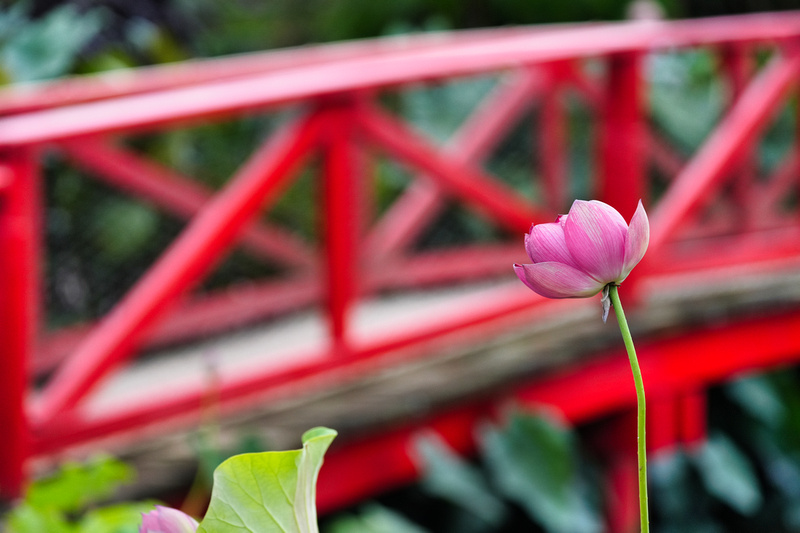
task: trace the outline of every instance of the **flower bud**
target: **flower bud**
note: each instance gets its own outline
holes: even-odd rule
[[[197,529],[199,525],[194,519],[179,510],[156,505],[156,508],[148,513],[143,513],[142,523],[139,529],[139,533],[194,533]]]
[[[649,221],[640,200],[629,226],[615,209],[603,202],[575,200],[568,215],[560,215],[554,223],[534,225],[525,237],[525,248],[533,264],[515,264],[514,269],[521,281],[533,291],[547,298],[579,298],[593,296],[609,284],[619,285],[643,257],[649,242]]]

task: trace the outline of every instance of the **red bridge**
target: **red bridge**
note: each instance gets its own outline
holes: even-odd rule
[[[575,423],[631,411],[635,398],[624,349],[613,327],[602,327],[598,300],[545,301],[513,279],[511,263],[525,260],[521,236],[532,224],[551,220],[577,196],[603,199],[629,217],[641,197],[651,217],[651,249],[621,290],[630,308],[656,427],[649,434],[652,448],[704,438],[704,389],[739,372],[795,363],[800,357],[800,311],[796,289],[800,268],[799,170],[795,135],[778,164],[759,164],[759,144],[778,117],[787,115],[800,71],[800,13],[780,14],[673,22],[639,22],[482,30],[310,47],[109,74],[0,91],[0,270],[1,403],[0,486],[7,497],[17,494],[31,469],[66,455],[101,448],[118,449],[195,426],[211,408],[227,421],[262,416],[288,431],[313,424],[336,426],[343,432],[322,473],[319,505],[325,511],[413,479],[417,472],[408,450],[411,437],[424,428],[436,429],[458,451],[472,450],[474,425],[508,403],[552,405]],[[42,293],[47,252],[43,239],[43,156],[53,153],[95,178],[187,222],[175,240],[101,320],[60,329],[46,328]],[[268,114],[283,117],[280,124],[218,191],[138,153],[125,142],[137,135]],[[688,157],[655,125],[647,103],[648,85],[660,73],[658,58],[700,50],[712,57],[727,100],[717,123]],[[435,142],[395,111],[396,96],[408,90],[486,79],[491,87],[447,142]],[[312,243],[271,219],[270,210],[300,175],[319,174],[318,237]],[[443,248],[418,245],[421,236],[453,205],[461,205],[498,230],[486,242]],[[488,171],[485,163],[513,128],[534,128],[529,179],[523,187]],[[215,291],[197,289],[218,264],[236,247],[280,267],[276,275]],[[379,209],[372,178],[379,160],[400,162],[414,177],[389,207]],[[570,111],[579,108],[592,122],[589,182],[580,184],[570,163],[575,147]],[[271,331],[237,346],[229,331]]]

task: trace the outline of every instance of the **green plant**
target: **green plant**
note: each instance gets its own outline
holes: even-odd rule
[[[314,428],[303,435],[303,448],[299,450],[238,455],[222,463],[214,472],[214,485],[208,510],[198,529],[198,533],[268,533],[272,532],[307,533],[317,531],[317,516],[315,502],[315,491],[317,478],[326,450],[336,435],[335,431],[325,428]]]
[[[479,431],[479,455],[469,462],[456,454],[435,434],[420,435],[414,448],[424,474],[420,482],[323,522],[324,533],[339,533],[347,525],[356,533],[372,533],[371,524],[382,521],[405,524],[432,533],[488,533],[582,531],[575,523],[582,514],[590,518],[589,532],[601,522],[604,494],[600,476],[603,466],[586,442],[584,430],[571,429],[548,415],[516,412],[502,425]],[[763,374],[747,376],[709,390],[709,431],[707,440],[690,446],[659,450],[650,456],[651,530],[667,533],[745,533],[749,532],[796,533],[800,526],[800,369],[784,369]]]
[[[544,531],[556,533],[592,533],[601,531],[601,517],[596,477],[579,451],[577,433],[562,422],[546,413],[532,414],[515,411],[499,426],[483,426],[478,433],[480,455],[476,464],[459,457],[437,434],[420,434],[415,443],[415,455],[424,475],[417,486],[406,490],[394,501],[368,502],[359,513],[350,513],[329,518],[323,525],[325,533],[351,532],[355,533],[423,531],[474,533],[529,531]],[[385,529],[377,530],[375,523],[392,524]]]
[[[33,482],[28,488],[23,500],[11,510],[6,518],[6,530],[10,533],[136,533],[141,513],[152,508],[152,502],[131,502],[101,505],[101,501],[106,501],[120,485],[133,479],[133,471],[129,466],[108,456],[99,456],[85,463],[68,462],[52,475]]]

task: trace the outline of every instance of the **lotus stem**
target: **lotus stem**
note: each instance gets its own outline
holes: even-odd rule
[[[642,376],[629,327],[618,294],[618,285],[611,283],[609,287],[609,293],[622,336],[630,361],[637,397],[637,441],[638,463],[639,495],[641,533],[649,533],[649,518],[647,488],[646,428],[646,410],[644,386]]]

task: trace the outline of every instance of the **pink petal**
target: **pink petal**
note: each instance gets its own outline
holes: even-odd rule
[[[557,262],[567,264],[576,267],[575,263],[567,248],[564,231],[562,225],[559,222],[540,224],[531,228],[531,232],[525,236],[525,247],[529,256],[534,263],[547,262]]]
[[[515,273],[526,286],[538,294],[548,298],[568,298],[591,297],[603,288],[603,284],[597,281],[585,273],[569,265],[555,262],[545,262],[543,263],[514,265]]]
[[[622,281],[641,260],[646,252],[649,242],[649,223],[647,215],[641,201],[640,200],[638,206],[631,220],[628,231],[625,243],[624,265],[621,279],[617,281]]]
[[[621,275],[624,263],[625,243],[628,227],[621,215],[609,205],[595,200],[587,201],[576,200],[572,206],[564,226],[567,246],[577,266],[604,285],[618,279]]]
[[[140,526],[139,533],[192,533],[196,531],[199,525],[194,519],[179,510],[156,505],[154,510],[143,514],[142,524]]]

